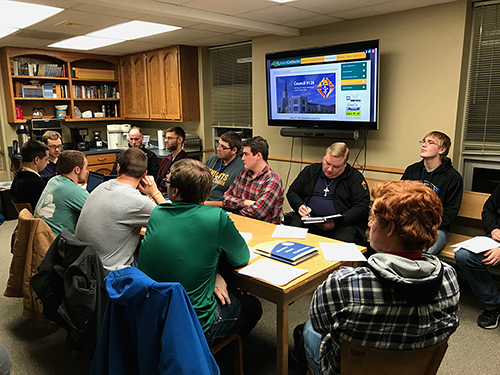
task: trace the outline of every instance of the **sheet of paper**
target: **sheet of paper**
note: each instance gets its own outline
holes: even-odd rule
[[[500,247],[500,243],[494,240],[489,237],[483,236],[477,236],[468,240],[452,245],[456,251],[461,248],[464,248],[471,252],[476,253],[481,253],[496,247]]]
[[[260,259],[255,262],[239,270],[239,273],[263,280],[279,286],[282,286],[287,284],[293,280],[308,272],[306,269],[302,269],[276,261],[269,259]]]
[[[249,232],[239,232],[240,234],[243,238],[247,244],[248,244],[248,243],[251,239],[253,236],[253,234]]]
[[[282,238],[305,239],[307,234],[308,230],[307,228],[302,228],[290,226],[281,225],[277,225],[272,235],[272,237],[277,238],[275,237]]]
[[[255,258],[260,255],[261,254],[259,254],[255,252],[255,248],[253,247],[248,246],[248,247],[250,254],[250,260],[254,259]]]
[[[367,259],[354,243],[319,243],[319,247],[320,247],[327,261],[366,261]]]

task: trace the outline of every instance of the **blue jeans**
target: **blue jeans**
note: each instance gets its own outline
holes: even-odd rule
[[[241,304],[238,298],[229,292],[229,297],[231,301],[231,306],[221,305],[218,301],[215,311],[215,318],[211,328],[207,332],[205,335],[209,346],[229,336],[238,330],[239,326],[239,320],[241,313]]]
[[[255,296],[237,293],[237,294],[229,292],[229,297],[231,301],[231,306],[221,305],[218,301],[215,311],[215,318],[212,327],[206,332],[205,336],[210,347],[217,343],[223,339],[238,331],[241,337],[246,336],[254,327],[260,319],[262,314],[262,307],[259,300]]]
[[[322,338],[320,334],[315,331],[312,326],[310,319],[307,319],[304,325],[303,332],[304,344],[306,359],[314,373],[315,374],[320,374],[320,347]]]
[[[486,310],[493,310],[500,307],[500,292],[494,283],[491,275],[488,271],[486,267],[481,261],[485,258],[484,253],[476,254],[462,248],[455,252],[455,259],[460,268],[464,271],[466,275],[472,290],[477,297],[482,301]]]
[[[437,232],[437,240],[427,251],[428,254],[436,255],[443,249],[447,242],[448,241],[449,233],[448,231],[438,229]]]

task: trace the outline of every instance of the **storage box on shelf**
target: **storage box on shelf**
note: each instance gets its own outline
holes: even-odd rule
[[[124,56],[120,60],[122,79],[121,79],[123,90],[127,92],[123,102],[124,117],[132,119],[166,120],[175,121],[199,121],[198,54],[196,47],[180,46],[174,46],[161,49],[133,55]]]
[[[78,121],[101,120],[109,118],[121,118],[121,101],[119,95],[119,58],[112,56],[97,55],[56,51],[50,51],[9,47],[2,48],[1,62],[8,121],[12,123],[22,123],[32,118],[32,108],[43,108],[43,118],[52,118],[56,116],[55,105],[68,105],[66,121]],[[101,118],[75,119],[75,105],[82,111],[89,110],[93,113],[102,113],[104,107],[105,111]]]

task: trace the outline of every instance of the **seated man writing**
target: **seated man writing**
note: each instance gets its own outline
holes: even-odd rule
[[[50,179],[41,196],[34,211],[34,217],[42,218],[49,226],[52,230],[56,237],[65,229],[74,234],[77,221],[83,206],[89,194],[87,190],[77,185],[84,183],[88,172],[88,162],[86,157],[82,152],[74,150],[66,150],[59,157],[58,165],[60,174]]]
[[[47,166],[49,154],[49,150],[46,145],[38,141],[30,140],[24,144],[21,150],[21,154],[23,159],[23,168],[17,171],[10,190],[12,198],[15,203],[29,203],[33,211],[47,183],[42,178],[39,173]]]
[[[182,284],[188,295],[207,339],[209,346],[239,330],[241,335],[248,334],[260,318],[262,310],[259,300],[252,296],[226,292],[223,279],[218,274],[218,267],[221,257],[234,268],[247,264],[249,257],[248,247],[226,212],[219,208],[201,205],[209,196],[212,186],[212,177],[208,168],[200,162],[192,159],[184,159],[173,164],[167,177],[168,196],[172,202],[159,205],[151,215],[139,254],[138,268],[157,282],[178,282]],[[217,280],[216,292],[219,303],[214,295]]]
[[[349,150],[346,144],[342,142],[336,142],[328,147],[321,163],[314,164],[304,168],[289,188],[287,195],[291,208],[295,211],[291,225],[296,226],[307,226],[312,233],[346,242],[354,242],[359,243],[363,241],[368,219],[370,199],[367,184],[362,174],[347,163],[349,156]],[[329,219],[322,223],[304,224],[301,218],[310,216],[315,217],[323,217],[328,216],[341,213],[340,217]]]
[[[259,135],[243,142],[243,160],[245,168],[239,175],[224,195],[222,203],[224,209],[232,211],[241,215],[265,221],[276,224],[280,224],[284,197],[283,186],[281,178],[276,172],[272,171],[267,162],[269,151],[269,147],[267,141]]]
[[[142,227],[147,225],[151,213],[157,204],[165,202],[165,200],[157,188],[152,176],[147,176],[147,155],[138,148],[129,148],[119,156],[117,169],[118,177],[100,184],[89,196],[82,210],[76,226],[75,235],[80,241],[92,244],[100,258],[104,267],[109,270],[114,270],[134,264],[134,254],[140,239],[140,231]],[[152,196],[151,199],[141,193]]]
[[[495,247],[485,252],[477,254],[462,248],[455,252],[455,258],[457,263],[466,275],[472,290],[482,303],[484,307],[484,311],[477,317],[477,325],[482,328],[487,329],[492,329],[497,328],[500,320],[500,292],[494,280],[487,267],[498,267],[500,264],[500,247]],[[500,241],[500,186],[497,186],[485,203],[483,208],[482,215],[483,226],[486,234],[496,241]]]
[[[343,267],[332,273],[314,293],[310,308],[310,320],[306,321],[303,331],[306,359],[316,374],[340,374],[341,338],[370,347],[386,349],[413,350],[431,346],[445,339],[455,331],[458,325],[459,286],[455,270],[435,256],[422,252],[436,240],[438,228],[441,222],[442,206],[438,196],[429,188],[416,181],[391,181],[375,188],[372,194],[375,199],[372,209],[372,219],[369,224],[370,229],[370,245],[379,252],[368,259],[368,267]]]

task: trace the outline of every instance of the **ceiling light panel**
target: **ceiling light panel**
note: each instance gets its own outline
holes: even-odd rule
[[[0,3],[0,25],[3,27],[24,28],[39,22],[56,14],[64,10],[65,9],[36,4],[24,3],[2,0]]]
[[[61,48],[81,50],[89,50],[103,47],[123,42],[124,40],[104,38],[91,37],[87,36],[79,36],[54,43],[48,46],[49,47]]]
[[[11,28],[5,27],[0,26],[0,38],[2,38],[15,32],[19,30],[20,29],[15,28]]]
[[[141,21],[131,21],[126,23],[120,24],[87,34],[88,36],[97,37],[101,37],[125,40],[132,40],[158,34],[180,29],[180,27]]]

